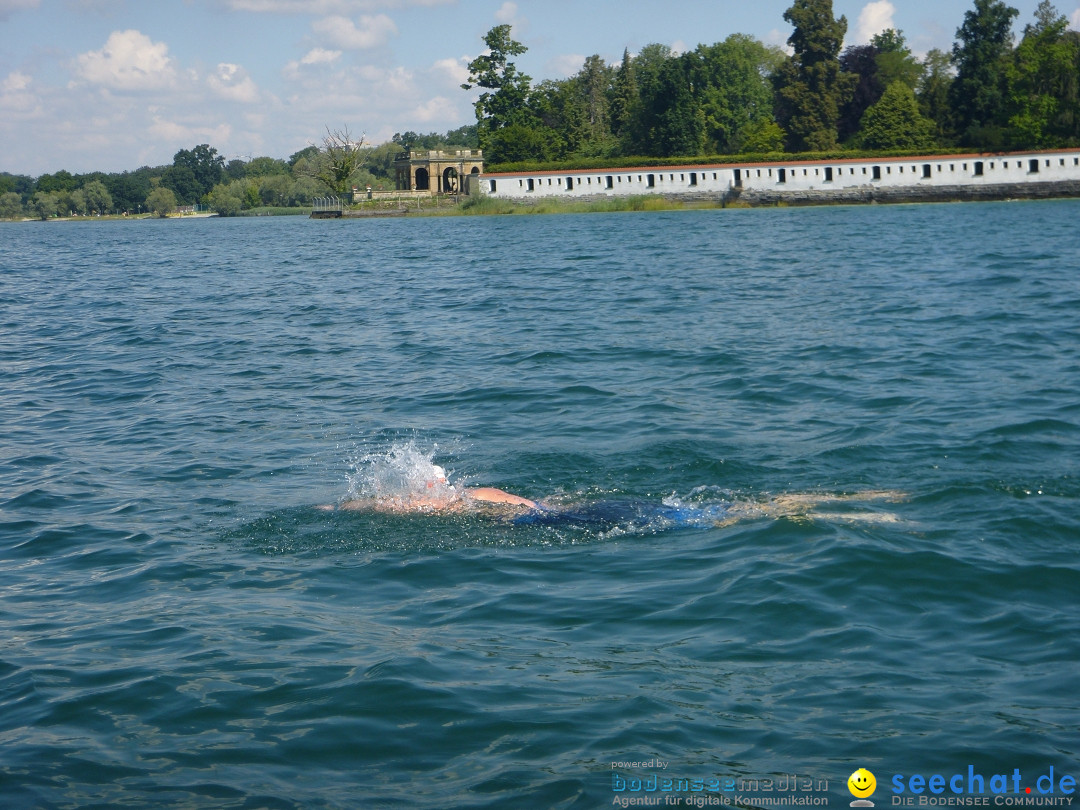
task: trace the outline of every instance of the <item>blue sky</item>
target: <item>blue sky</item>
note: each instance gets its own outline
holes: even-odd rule
[[[73,172],[116,171],[170,163],[176,150],[207,142],[228,158],[266,155],[283,158],[320,139],[326,128],[348,127],[377,144],[402,131],[440,132],[473,122],[472,94],[460,89],[468,62],[483,49],[482,35],[495,24],[512,23],[514,36],[530,49],[516,64],[535,80],[564,78],[576,72],[587,55],[597,53],[611,62],[654,41],[682,50],[742,32],[781,46],[791,32],[782,15],[792,0],[411,0],[0,0],[0,171],[34,175],[65,169]],[[847,44],[858,44],[888,26],[902,29],[916,53],[948,47],[973,0],[834,0],[835,13],[849,18]],[[1039,0],[1011,0],[1020,13],[1015,31],[1031,20]],[[1058,9],[1080,28],[1080,0],[1057,0]]]

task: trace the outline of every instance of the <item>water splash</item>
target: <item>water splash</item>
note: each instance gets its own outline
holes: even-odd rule
[[[426,499],[453,500],[461,497],[457,489],[450,481],[448,472],[434,461],[439,448],[436,444],[424,450],[413,441],[395,444],[381,451],[363,453],[351,460],[347,477],[347,500],[366,499],[382,502],[407,502],[422,497]]]

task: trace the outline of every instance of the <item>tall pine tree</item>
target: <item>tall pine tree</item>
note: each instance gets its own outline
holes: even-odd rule
[[[794,151],[824,151],[837,147],[839,111],[852,93],[856,78],[842,72],[838,57],[847,28],[847,17],[834,18],[832,0],[796,0],[784,15],[784,19],[795,27],[788,41],[794,52],[773,78],[776,91],[776,118],[788,134],[788,148]]]
[[[950,90],[950,103],[955,116],[961,141],[967,145],[989,149],[1003,148],[1007,115],[1007,85],[1009,62],[1012,51],[1012,22],[1019,12],[1000,0],[975,0],[975,9],[966,12],[962,26],[958,29],[951,58],[958,71]]]

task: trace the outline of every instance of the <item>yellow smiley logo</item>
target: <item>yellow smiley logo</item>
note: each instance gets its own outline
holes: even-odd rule
[[[876,780],[873,774],[864,768],[860,768],[852,773],[847,782],[850,793],[858,798],[866,798],[872,795],[876,788]]]

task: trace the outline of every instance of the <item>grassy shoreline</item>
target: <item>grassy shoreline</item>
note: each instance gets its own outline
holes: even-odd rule
[[[635,213],[732,209],[811,207],[838,205],[864,205],[869,203],[838,198],[809,201],[780,201],[757,202],[742,200],[682,200],[652,194],[573,200],[554,198],[542,198],[526,203],[514,200],[496,199],[484,196],[469,198],[461,203],[444,198],[441,205],[407,210],[406,219],[427,218],[489,216],[514,216],[606,213]],[[231,218],[244,218],[274,216],[309,216],[312,209],[296,207],[286,208],[265,207],[250,210]],[[159,219],[153,214],[62,217],[52,218],[44,222],[113,221]],[[945,195],[940,200],[912,199],[911,204],[958,202],[962,200]],[[192,215],[171,215],[168,219],[197,219],[217,217],[216,213]],[[0,222],[43,222],[37,219],[24,218],[20,220],[0,220]],[[900,204],[903,200],[885,200],[883,204]],[[353,210],[363,210],[366,205],[353,206]],[[352,217],[358,219],[376,219],[380,217]],[[1001,199],[1013,199],[1004,195]]]
[[[737,203],[725,203],[718,199],[714,201],[684,201],[674,200],[658,195],[637,195],[578,201],[553,198],[544,198],[525,204],[509,200],[484,197],[471,198],[455,208],[431,209],[415,214],[427,216],[482,216],[593,213],[649,212],[666,211],[703,210],[749,206]]]

